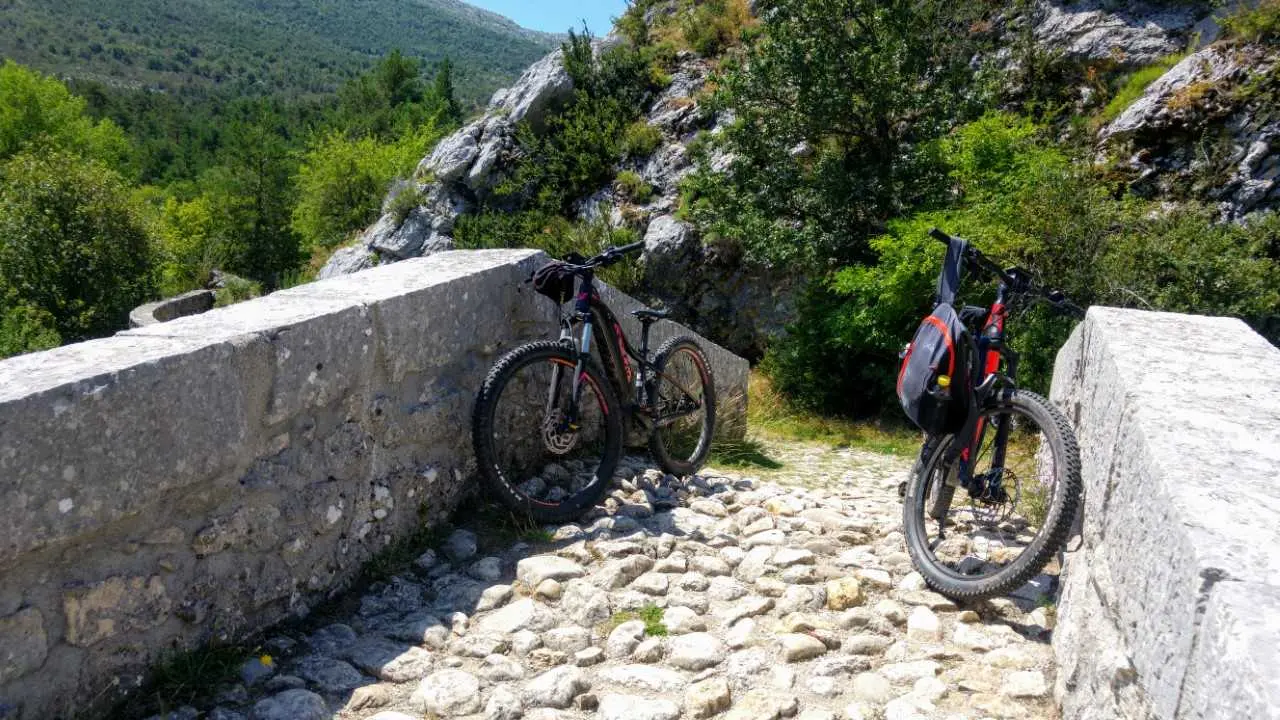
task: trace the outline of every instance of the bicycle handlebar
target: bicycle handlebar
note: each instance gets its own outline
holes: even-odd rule
[[[610,247],[598,255],[591,258],[583,258],[575,253],[571,253],[563,262],[575,271],[583,271],[600,267],[606,267],[621,261],[623,257],[643,250],[645,246],[643,240],[629,245]]]
[[[1024,277],[1020,276],[1026,272],[1015,269],[1004,270],[971,245],[966,248],[964,259],[972,265],[997,277],[1016,292],[1034,293],[1058,310],[1083,318],[1086,311],[1069,300],[1061,290],[1045,290],[1028,274]],[[929,230],[929,236],[950,247],[953,240],[958,239],[935,227]]]

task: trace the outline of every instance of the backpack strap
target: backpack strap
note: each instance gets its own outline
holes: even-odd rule
[[[954,304],[963,274],[964,262],[968,246],[967,241],[955,237],[951,237],[936,290],[936,301],[939,303]]]

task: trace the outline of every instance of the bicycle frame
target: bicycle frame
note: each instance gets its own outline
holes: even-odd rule
[[[972,426],[972,432],[965,433],[971,438],[960,454],[961,465],[958,477],[960,484],[967,487],[971,479],[972,464],[988,429],[981,415],[982,409],[998,387],[1016,387],[1018,353],[1005,345],[1005,326],[1008,313],[1006,304],[1009,288],[1005,282],[999,282],[996,298],[988,312],[982,331],[975,340],[977,355],[973,380],[976,395],[970,420],[966,427]],[[1005,416],[1001,416],[993,444],[992,469],[1003,471],[1010,428]],[[997,488],[1001,478],[997,476],[994,481]],[[1002,363],[1006,372],[1001,372]]]
[[[594,284],[594,271],[589,269],[581,274],[573,314],[562,318],[561,341],[574,343],[573,324],[576,320],[582,324],[581,342],[576,344],[577,356],[572,393],[573,405],[566,418],[571,426],[576,426],[583,380],[587,378],[586,365],[590,359],[592,342],[598,342],[607,381],[613,386],[619,398],[626,398],[629,384],[633,389],[633,402],[623,406],[630,418],[640,421],[648,432],[701,408],[701,403],[692,411],[659,417],[656,412],[656,368],[649,360],[649,324],[643,324],[639,351],[632,346],[615,314],[602,300]],[[558,368],[554,373],[548,401],[548,411],[559,388],[560,372]],[[596,327],[603,328],[603,337],[596,339]],[[671,380],[691,398],[689,390]]]

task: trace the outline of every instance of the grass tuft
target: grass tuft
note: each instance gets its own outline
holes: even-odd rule
[[[605,624],[604,631],[606,635],[624,623],[638,620],[643,622],[645,626],[645,635],[653,637],[668,635],[668,630],[663,621],[665,610],[649,602],[637,611],[626,611],[615,613]]]
[[[1109,123],[1120,115],[1142,96],[1146,89],[1150,85],[1183,59],[1184,55],[1171,55],[1136,71],[1128,76],[1102,111],[1100,117],[1101,123]]]

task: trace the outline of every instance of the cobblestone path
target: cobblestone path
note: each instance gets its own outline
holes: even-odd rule
[[[420,720],[424,718],[664,720],[714,717],[735,720],[1054,718],[1048,612],[1033,594],[962,608],[926,589],[904,549],[897,487],[910,465],[906,460],[853,450],[797,445],[769,449],[783,468],[763,472],[710,470],[685,482],[672,482],[640,458],[625,459],[613,496],[583,523],[548,528],[552,542],[502,542],[459,529],[412,569],[367,589],[350,616],[312,631],[269,639],[270,667],[250,658],[241,670],[242,682],[222,689],[215,708],[181,710],[170,717],[221,720]]]

